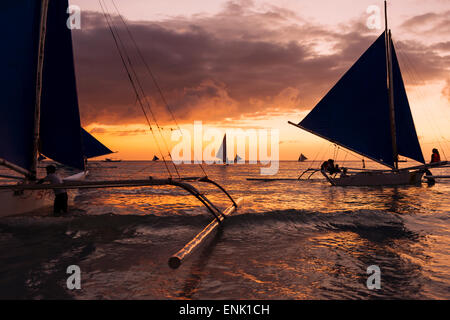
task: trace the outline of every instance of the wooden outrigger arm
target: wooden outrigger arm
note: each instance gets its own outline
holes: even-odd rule
[[[192,177],[180,179],[153,179],[151,176],[149,179],[135,180],[126,180],[82,181],[67,181],[62,184],[21,184],[0,186],[0,190],[11,190],[15,191],[26,190],[39,190],[62,189],[79,189],[102,188],[134,187],[155,186],[162,186],[167,185],[179,187],[185,190],[198,199],[218,221],[222,213],[205,195],[200,192],[192,185],[186,182],[189,181],[194,181],[210,183],[216,186],[228,196],[236,207],[236,204],[226,190],[217,183],[207,177]]]
[[[31,177],[31,172],[20,167],[2,158],[0,158],[0,166],[3,166],[14,171],[24,175],[26,177]]]
[[[167,179],[153,179],[153,178],[138,180],[122,180],[100,181],[67,181],[61,184],[45,184],[27,183],[21,184],[0,186],[0,190],[10,190],[14,191],[29,190],[69,189],[111,188],[126,187],[165,186],[164,185],[179,187],[185,190],[198,199],[208,210],[214,216],[214,220],[200,233],[182,249],[169,259],[169,266],[173,268],[178,268],[184,259],[191,255],[201,244],[222,222],[225,218],[236,210],[242,198],[235,201],[231,196],[221,185],[205,176],[203,177],[191,177],[176,179],[171,178]],[[232,204],[227,209],[222,211],[215,205],[203,194],[196,188],[188,182],[200,182],[209,183],[215,186],[220,190],[228,197]]]
[[[228,216],[238,209],[237,208],[243,200],[242,196],[232,205],[225,210],[219,220],[213,220],[199,233],[189,242],[180,250],[175,254],[171,256],[168,262],[169,266],[173,269],[177,269],[185,259],[191,255],[203,242],[214,230],[220,226],[222,221]]]

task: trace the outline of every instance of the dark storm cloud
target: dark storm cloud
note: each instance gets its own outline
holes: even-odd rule
[[[259,11],[253,8],[251,1],[228,2],[222,13],[213,16],[175,17],[162,22],[129,22],[130,29],[164,93],[176,117],[180,122],[198,120],[215,122],[246,115],[250,116],[275,110],[298,110],[311,108],[365,50],[377,36],[360,22],[356,21],[337,30],[330,30],[324,27],[307,23],[293,12],[272,6]],[[144,122],[144,118],[121,62],[103,15],[91,12],[84,12],[82,29],[73,33],[79,95],[83,124],[98,123],[111,124]],[[414,42],[405,42],[398,45],[398,51],[406,53],[410,60],[425,81],[439,77],[448,65],[448,59],[437,54],[435,50]],[[162,123],[171,119],[143,65],[139,59],[117,15],[113,22],[119,29],[119,33],[130,53],[131,61],[145,88],[155,114]]]

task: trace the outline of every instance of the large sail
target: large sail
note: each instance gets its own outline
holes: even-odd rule
[[[82,127],[81,129],[82,133],[83,149],[83,153],[86,158],[92,158],[101,156],[113,153],[110,149],[105,146],[99,141],[84,129]]]
[[[82,131],[80,123],[74,66],[71,31],[67,26],[69,16],[67,12],[68,0],[49,1],[44,61],[40,129],[40,152],[46,156],[60,163],[79,169],[84,169],[84,155],[82,143]]]
[[[298,125],[304,129],[335,143],[390,167],[394,167],[394,160],[390,129],[389,108],[387,84],[385,37],[384,32],[369,48],[304,119]]]
[[[3,44],[0,53],[1,68],[0,73],[0,94],[1,98],[0,109],[0,157],[25,169],[31,169],[33,153],[34,111],[35,106],[37,58],[39,34],[40,12],[40,1],[32,0],[2,0],[0,7],[0,37]]]
[[[421,163],[425,163],[423,155],[417,135],[406,92],[396,53],[393,43],[391,42],[393,69],[393,73],[394,85],[393,83],[395,114],[396,134],[398,154],[415,160]]]

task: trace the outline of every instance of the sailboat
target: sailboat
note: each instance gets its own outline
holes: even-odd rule
[[[224,165],[227,165],[235,163],[243,163],[243,159],[237,154],[236,154],[233,162],[229,161],[227,154],[227,139],[226,134],[225,134],[222,141],[222,144],[221,144],[219,149],[216,154],[216,157],[221,160]]]
[[[222,141],[222,144],[221,144],[219,149],[216,154],[216,157],[221,160],[224,165],[228,165],[229,163],[227,155],[227,143],[226,134],[225,134]]]
[[[8,44],[0,51],[0,61],[2,68],[0,75],[2,85],[0,89],[2,100],[0,123],[0,165],[16,172],[16,175],[2,175],[2,178],[18,180],[20,185],[33,184],[37,177],[37,162],[46,158],[53,160],[60,164],[80,170],[78,174],[66,178],[67,182],[85,179],[85,159],[103,154],[107,154],[111,151],[81,127],[75,78],[72,48],[71,31],[65,25],[67,16],[60,14],[61,10],[67,11],[67,1],[53,1],[50,5],[45,1],[22,1],[2,8],[0,20],[1,36]],[[24,213],[48,205],[50,201],[42,190],[24,190],[20,191],[0,190],[0,202],[2,206],[0,216]],[[14,25],[14,32],[10,32],[10,27]],[[45,19],[47,24],[41,23]]]
[[[323,174],[332,185],[341,186],[371,186],[419,184],[429,168],[447,165],[445,161],[440,163],[426,164],[422,153],[411,112],[396,52],[390,31],[387,25],[387,12],[385,3],[385,30],[312,110],[300,123],[287,122],[293,125],[374,161],[390,169],[384,170],[364,170],[360,172],[344,171],[338,174],[321,170]],[[399,155],[412,159],[422,164],[418,166],[398,169]]]
[[[304,155],[301,153],[298,159],[298,162],[303,162],[307,160],[308,158]]]
[[[159,161],[160,160],[155,154],[152,160],[153,161]]]

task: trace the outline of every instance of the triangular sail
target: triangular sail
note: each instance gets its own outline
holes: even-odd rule
[[[40,1],[32,0],[2,0],[0,14],[0,37],[3,44],[0,53],[1,68],[0,73],[0,94],[1,98],[0,109],[0,157],[12,163],[30,171],[33,161],[33,147],[34,115],[36,91],[36,78],[40,15]]]
[[[425,163],[423,155],[417,135],[406,92],[396,53],[393,43],[391,42],[393,69],[393,76],[394,82],[393,87],[394,95],[395,117],[396,131],[397,147],[399,155],[405,156],[421,163]]]
[[[226,134],[225,134],[221,145],[217,153],[216,152],[216,157],[222,160],[222,163],[226,164],[228,162],[227,155],[227,149],[226,138]]]
[[[110,149],[105,146],[99,141],[84,129],[82,127],[81,129],[82,133],[83,149],[84,156],[89,159],[92,158],[101,156],[113,153]]]
[[[307,157],[305,156],[301,153],[298,159],[298,162],[301,162],[307,160]]]
[[[159,159],[155,154],[152,160],[153,161],[158,161]]]
[[[82,144],[82,132],[79,113],[73,55],[71,31],[66,24],[69,17],[67,12],[68,0],[59,0],[57,1],[49,1],[45,49],[44,56],[43,81],[40,126],[40,152],[46,156],[60,163],[79,169],[84,169],[84,152]]]
[[[304,129],[335,143],[390,167],[394,167],[394,160],[391,141],[387,82],[386,53],[384,32],[314,108],[299,124]]]

